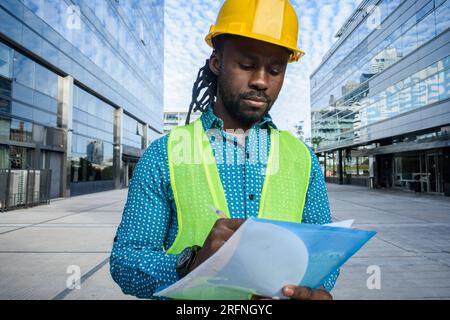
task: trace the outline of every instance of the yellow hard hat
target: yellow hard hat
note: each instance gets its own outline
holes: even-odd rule
[[[298,61],[299,58],[304,55],[304,52],[297,48],[298,28],[298,18],[292,4],[287,0],[225,0],[225,1],[218,15],[215,25],[211,25],[210,30],[205,40],[212,48],[213,46],[212,39],[221,34],[232,34],[251,38],[275,44],[293,50],[289,58],[289,62]]]

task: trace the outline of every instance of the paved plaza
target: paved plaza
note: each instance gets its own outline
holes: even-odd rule
[[[108,260],[117,225],[120,221],[127,190],[123,189],[52,201],[49,205],[0,213],[0,299],[135,299],[122,293],[110,276]],[[354,186],[343,186],[327,184],[334,221],[355,219],[354,227],[375,230],[379,233],[343,267],[333,293],[335,299],[450,299],[450,198],[393,191],[372,190]],[[66,281],[73,271],[70,266],[79,266],[82,280],[80,289],[67,290]],[[374,268],[380,271],[380,288],[368,289],[367,280]]]

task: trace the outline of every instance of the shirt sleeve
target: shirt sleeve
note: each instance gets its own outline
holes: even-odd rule
[[[311,156],[311,171],[309,185],[306,197],[304,209],[302,217],[302,222],[312,224],[326,224],[332,222],[331,212],[324,178],[322,170],[318,160],[313,151],[309,148]],[[327,291],[331,291],[333,289],[339,274],[339,269],[338,269],[330,275],[324,283],[324,286]]]
[[[166,195],[167,189],[163,178],[162,165],[167,161],[164,147],[165,139],[161,138],[150,145],[136,165],[129,187],[128,196],[124,209],[121,222],[117,230],[110,259],[110,270],[112,277],[119,285],[124,293],[136,296],[140,298],[157,298],[152,296],[158,288],[168,286],[178,280],[175,268],[178,255],[168,254],[164,251],[165,239],[169,229],[171,218],[171,206]]]

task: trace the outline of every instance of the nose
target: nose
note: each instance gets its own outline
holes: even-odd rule
[[[249,82],[249,87],[255,90],[262,91],[263,91],[267,90],[268,86],[268,74],[265,68],[258,68],[253,72]]]

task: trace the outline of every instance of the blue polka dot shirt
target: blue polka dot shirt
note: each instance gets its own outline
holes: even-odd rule
[[[117,230],[110,259],[110,271],[113,278],[119,285],[124,293],[143,298],[154,298],[153,293],[179,280],[175,268],[178,255],[164,252],[173,244],[178,231],[176,209],[170,182],[167,154],[168,135],[164,135],[149,146],[137,164],[131,180],[121,222]],[[269,125],[276,128],[269,114],[250,129],[244,143],[223,128],[223,121],[214,114],[212,105],[200,116],[205,132],[213,128],[220,132],[223,140],[220,146],[224,149],[223,156],[225,161],[217,161],[218,170],[225,192],[231,218],[241,218],[256,217],[259,210],[260,196],[264,180],[265,165],[264,161],[250,162],[244,160],[251,154],[259,152],[257,145],[261,138],[266,139],[268,152],[270,145],[270,135],[264,133]],[[312,159],[311,173],[302,220],[303,223],[323,224],[332,222],[327,193],[322,171],[315,154],[309,148]],[[338,269],[323,283],[328,292],[333,288],[339,273]],[[216,135],[208,135],[212,148],[217,150],[219,142]],[[236,161],[228,161],[231,156]]]

